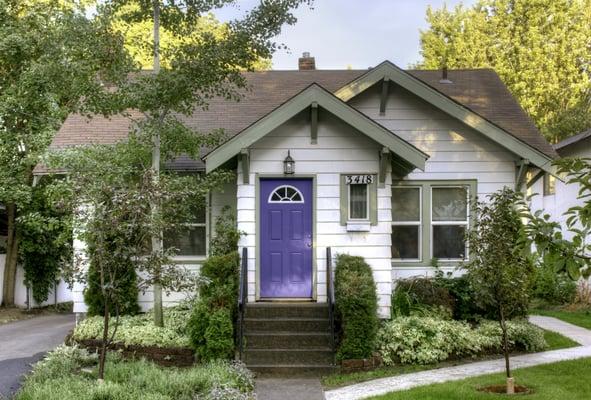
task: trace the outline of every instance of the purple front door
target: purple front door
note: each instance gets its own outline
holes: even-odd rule
[[[312,298],[312,179],[261,179],[260,192],[260,298]]]

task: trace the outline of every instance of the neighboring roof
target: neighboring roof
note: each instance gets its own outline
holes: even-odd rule
[[[377,142],[386,147],[405,165],[411,166],[410,170],[417,168],[424,170],[425,162],[429,156],[411,144],[341,100],[325,89],[314,83],[309,86],[242,131],[213,150],[205,156],[206,166],[208,172],[220,166],[240,152],[248,147],[314,103],[319,107],[331,113]]]
[[[587,130],[578,134],[565,139],[558,143],[553,146],[555,150],[559,152],[570,146],[578,143],[590,137],[591,137],[591,129]]]
[[[197,131],[206,132],[220,128],[224,129],[229,138],[240,132],[294,96],[308,86],[314,83],[333,93],[371,72],[379,67],[368,70],[357,70],[265,71],[244,73],[249,87],[240,102],[229,101],[219,98],[212,99],[207,110],[197,110],[189,117],[185,118],[186,125]],[[539,132],[493,70],[485,69],[476,70],[450,70],[448,75],[453,84],[440,84],[441,70],[407,70],[409,75],[418,79],[426,85],[510,134],[548,157],[555,157],[556,153]],[[58,148],[95,143],[113,143],[126,138],[131,122],[128,118],[117,116],[110,118],[96,117],[90,120],[80,115],[70,115],[66,120],[54,138],[50,148]]]

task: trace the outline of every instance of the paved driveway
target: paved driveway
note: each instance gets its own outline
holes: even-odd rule
[[[74,327],[75,317],[71,314],[51,315],[0,325],[0,396],[10,397],[18,388],[22,375],[29,371],[31,364],[40,359],[44,353],[62,343],[69,330]]]

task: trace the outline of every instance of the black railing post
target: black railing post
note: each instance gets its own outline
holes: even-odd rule
[[[248,254],[248,250],[245,246],[242,250],[242,254],[240,270],[239,277],[239,285],[238,308],[238,320],[237,329],[238,339],[239,359],[242,360],[243,356],[243,338],[244,334],[243,329],[244,315],[246,306],[247,298],[247,276]]]
[[[327,298],[329,315],[330,331],[330,335],[331,345],[333,352],[336,350],[335,329],[335,320],[334,316],[335,312],[334,281],[332,270],[332,260],[331,247],[326,247],[326,261],[327,283]]]

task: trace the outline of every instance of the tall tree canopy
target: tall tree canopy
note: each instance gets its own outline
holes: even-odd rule
[[[429,7],[426,16],[429,28],[421,33],[421,53],[424,59],[418,64],[418,68],[437,69],[446,66],[450,68],[493,68],[498,74],[550,142],[555,143],[571,135],[578,133],[591,126],[591,0],[479,0],[472,8],[466,8],[461,5],[450,10],[445,7],[435,10]]]
[[[40,154],[44,152],[51,141],[54,133],[68,113],[74,111],[100,113],[109,112],[101,107],[105,83],[117,84],[131,65],[130,58],[124,54],[120,37],[112,34],[110,27],[100,18],[89,20],[82,5],[88,1],[46,0],[0,0],[0,166],[0,202],[6,205],[8,217],[7,261],[4,273],[3,302],[9,305],[14,302],[14,290],[20,228],[17,217],[32,201],[32,172]]]

